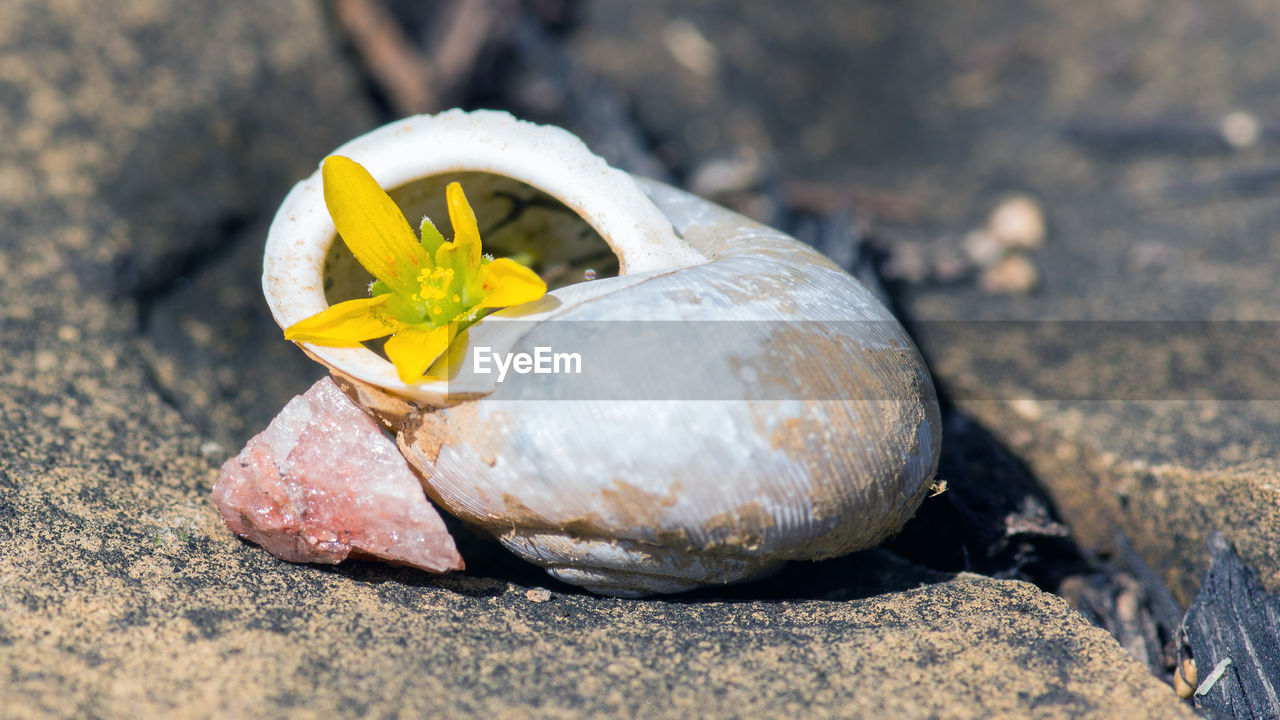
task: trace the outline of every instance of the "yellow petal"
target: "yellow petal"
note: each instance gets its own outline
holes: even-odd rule
[[[452,334],[451,326],[446,325],[438,328],[428,329],[405,328],[398,332],[386,342],[385,352],[394,365],[401,380],[406,383],[419,382],[426,371],[431,365],[448,347]]]
[[[379,307],[389,299],[390,295],[384,294],[369,298],[357,299],[338,303],[317,314],[300,321],[285,329],[286,340],[332,346],[354,346],[363,341],[382,337],[395,332],[399,324]]]
[[[447,204],[454,235],[453,243],[461,254],[461,258],[465,263],[465,269],[472,270],[479,266],[481,258],[481,240],[475,214],[468,202],[460,184],[452,181],[446,188]]]
[[[450,331],[453,336],[445,353],[441,355],[429,369],[424,380],[431,381],[449,380],[462,367],[467,355],[468,347],[467,336],[468,330],[463,328],[460,332],[456,332],[458,328],[462,328],[465,323],[458,322],[450,325]]]
[[[401,211],[365,169],[353,160],[342,156],[331,156],[325,159],[322,170],[325,201],[338,232],[357,260],[375,277],[397,292],[411,295],[416,289],[416,275],[421,267],[427,266],[429,259]]]
[[[500,258],[483,266],[480,271],[485,297],[478,307],[485,308],[508,307],[534,301],[545,295],[547,287],[544,281],[533,271],[508,258]]]

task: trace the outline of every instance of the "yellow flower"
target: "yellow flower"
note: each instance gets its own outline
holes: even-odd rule
[[[377,279],[370,286],[371,297],[340,302],[285,329],[286,340],[333,346],[351,346],[390,335],[384,349],[404,383],[420,382],[428,368],[443,354],[459,332],[494,308],[513,306],[537,300],[547,292],[545,282],[531,270],[508,258],[492,259],[483,255],[476,217],[457,181],[446,187],[448,209],[455,239],[447,243],[429,219],[423,218],[419,240],[397,206],[363,167],[347,157],[331,156],[325,159],[322,170],[325,201],[338,232],[356,259]]]

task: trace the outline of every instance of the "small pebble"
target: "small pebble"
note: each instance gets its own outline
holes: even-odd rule
[[[1038,421],[1042,417],[1043,413],[1040,403],[1031,398],[1015,398],[1010,403],[1011,409],[1021,418],[1027,421],[1032,422]]]
[[[978,267],[984,268],[993,266],[1004,256],[1006,249],[1000,239],[993,233],[987,230],[976,230],[967,234],[962,242],[962,251],[969,262]]]
[[[1038,271],[1031,261],[1020,255],[1014,255],[1005,258],[995,265],[985,270],[980,276],[979,283],[983,291],[993,294],[1025,294],[1030,292],[1038,285]]]
[[[1029,195],[1016,195],[1003,200],[993,211],[988,220],[987,230],[1005,249],[1031,249],[1039,247],[1043,244],[1046,234],[1046,224],[1040,204]]]
[[[1177,252],[1166,244],[1154,241],[1146,241],[1138,244],[1131,249],[1129,255],[1129,262],[1134,272],[1140,272],[1148,270],[1159,270],[1174,264],[1177,260]]]
[[[1261,124],[1255,115],[1246,111],[1237,110],[1225,115],[1219,124],[1219,130],[1225,142],[1234,148],[1241,149],[1253,146],[1258,142],[1261,134]]]
[[[1019,428],[1010,433],[1008,437],[1008,441],[1009,445],[1015,448],[1022,448],[1029,447],[1035,442],[1035,436],[1031,431],[1024,428]]]
[[[940,282],[951,282],[959,280],[968,275],[971,270],[971,265],[959,252],[952,247],[943,245],[933,255],[930,268],[933,279]]]
[[[702,163],[692,174],[689,185],[694,194],[705,196],[713,196],[746,191],[758,184],[763,177],[764,167],[758,154],[747,148],[741,148],[733,156],[715,158]]]
[[[44,372],[54,369],[59,365],[59,360],[57,355],[51,352],[45,351],[37,351],[35,354],[35,366],[37,371]]]
[[[207,346],[212,345],[217,335],[216,331],[209,325],[195,320],[189,320],[183,322],[183,329],[192,340],[199,346]]]
[[[529,601],[537,603],[545,602],[551,600],[551,592],[544,588],[534,588],[526,591],[526,597]]]
[[[920,283],[928,276],[929,272],[925,250],[919,243],[905,241],[894,244],[889,250],[889,256],[880,270],[887,279],[905,281],[909,283]]]
[[[1183,660],[1178,669],[1174,674],[1173,686],[1177,695],[1181,698],[1186,699],[1191,697],[1195,690],[1197,679],[1197,674],[1195,662],[1191,657]]]
[[[719,64],[719,51],[689,20],[677,19],[666,24],[662,31],[662,40],[668,51],[683,66],[700,77],[711,77],[716,74]]]

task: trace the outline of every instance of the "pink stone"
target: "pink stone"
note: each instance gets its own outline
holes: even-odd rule
[[[251,439],[240,454],[225,463],[211,493],[229,529],[287,561],[335,564],[351,556],[369,556],[438,573],[465,567],[443,522],[426,497],[417,478],[391,439],[334,384],[327,376],[288,403],[264,431]]]

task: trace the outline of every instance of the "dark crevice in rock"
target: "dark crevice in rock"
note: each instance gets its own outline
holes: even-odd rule
[[[114,176],[103,180],[102,201],[128,223],[130,252],[115,259],[116,296],[138,299],[142,315],[150,303],[160,300],[173,286],[221,256],[234,250],[235,231],[271,209],[260,203],[266,171],[254,165],[247,150],[250,121],[242,111],[223,114],[188,113],[156,122],[145,136],[124,155]],[[243,105],[245,100],[225,99],[229,106]]]
[[[1106,630],[1157,678],[1169,683],[1177,660],[1175,649],[1181,609],[1167,584],[1143,562],[1120,533],[1117,538],[1115,556],[1090,552],[1076,543],[1044,484],[1021,458],[978,422],[954,407],[948,398],[946,384],[937,384],[944,417],[944,440],[938,478],[947,482],[946,492],[928,500],[889,547],[926,567],[976,572],[994,577],[1024,580],[1063,597],[1092,623]],[[899,306],[889,304],[911,333],[911,318],[898,313]],[[890,298],[897,288],[890,284]]]
[[[1148,604],[1152,616],[1166,636],[1165,643],[1172,642],[1176,636],[1174,632],[1180,622],[1180,617],[1183,610],[1175,598],[1171,590],[1159,575],[1139,556],[1123,533],[1117,533],[1115,544],[1120,565],[1134,576],[1148,595]]]
[[[142,340],[134,339],[130,343],[138,352],[141,360],[139,364],[148,387],[162,403],[178,412],[187,421],[197,425],[199,418],[186,416],[183,412],[183,404],[171,385],[163,380],[148,348],[144,344]]]
[[[1068,528],[1061,523],[1051,501],[1027,466],[979,425],[943,400],[944,441],[937,479],[947,483],[945,492],[926,500],[916,516],[889,546],[916,562],[942,570],[975,572],[998,577],[1029,581],[1045,590],[1055,590],[1065,576],[1081,571],[1087,564],[1086,556],[1070,539]]]
[[[122,288],[126,288],[129,296],[134,300],[138,316],[139,333],[146,334],[155,307],[184,286],[189,286],[192,278],[238,249],[239,244],[247,240],[243,232],[256,220],[245,214],[233,212],[215,220],[203,237],[197,236],[187,246],[178,248],[156,261],[150,269],[144,272],[137,268],[130,268],[126,262],[118,271]]]
[[[146,135],[124,153],[113,176],[103,181],[103,200],[126,225],[130,250],[115,262],[114,295],[133,302],[138,334],[132,343],[158,396],[228,454],[261,428],[289,398],[305,389],[321,372],[294,347],[284,342],[263,301],[260,287],[262,249],[269,221],[291,184],[310,171],[316,158],[365,128],[363,97],[325,123],[311,122],[312,93],[347,92],[341,85],[320,87],[302,68],[292,69],[287,77],[254,76],[218,91],[219,113],[190,112],[157,119]],[[262,93],[263,84],[277,89]]]

